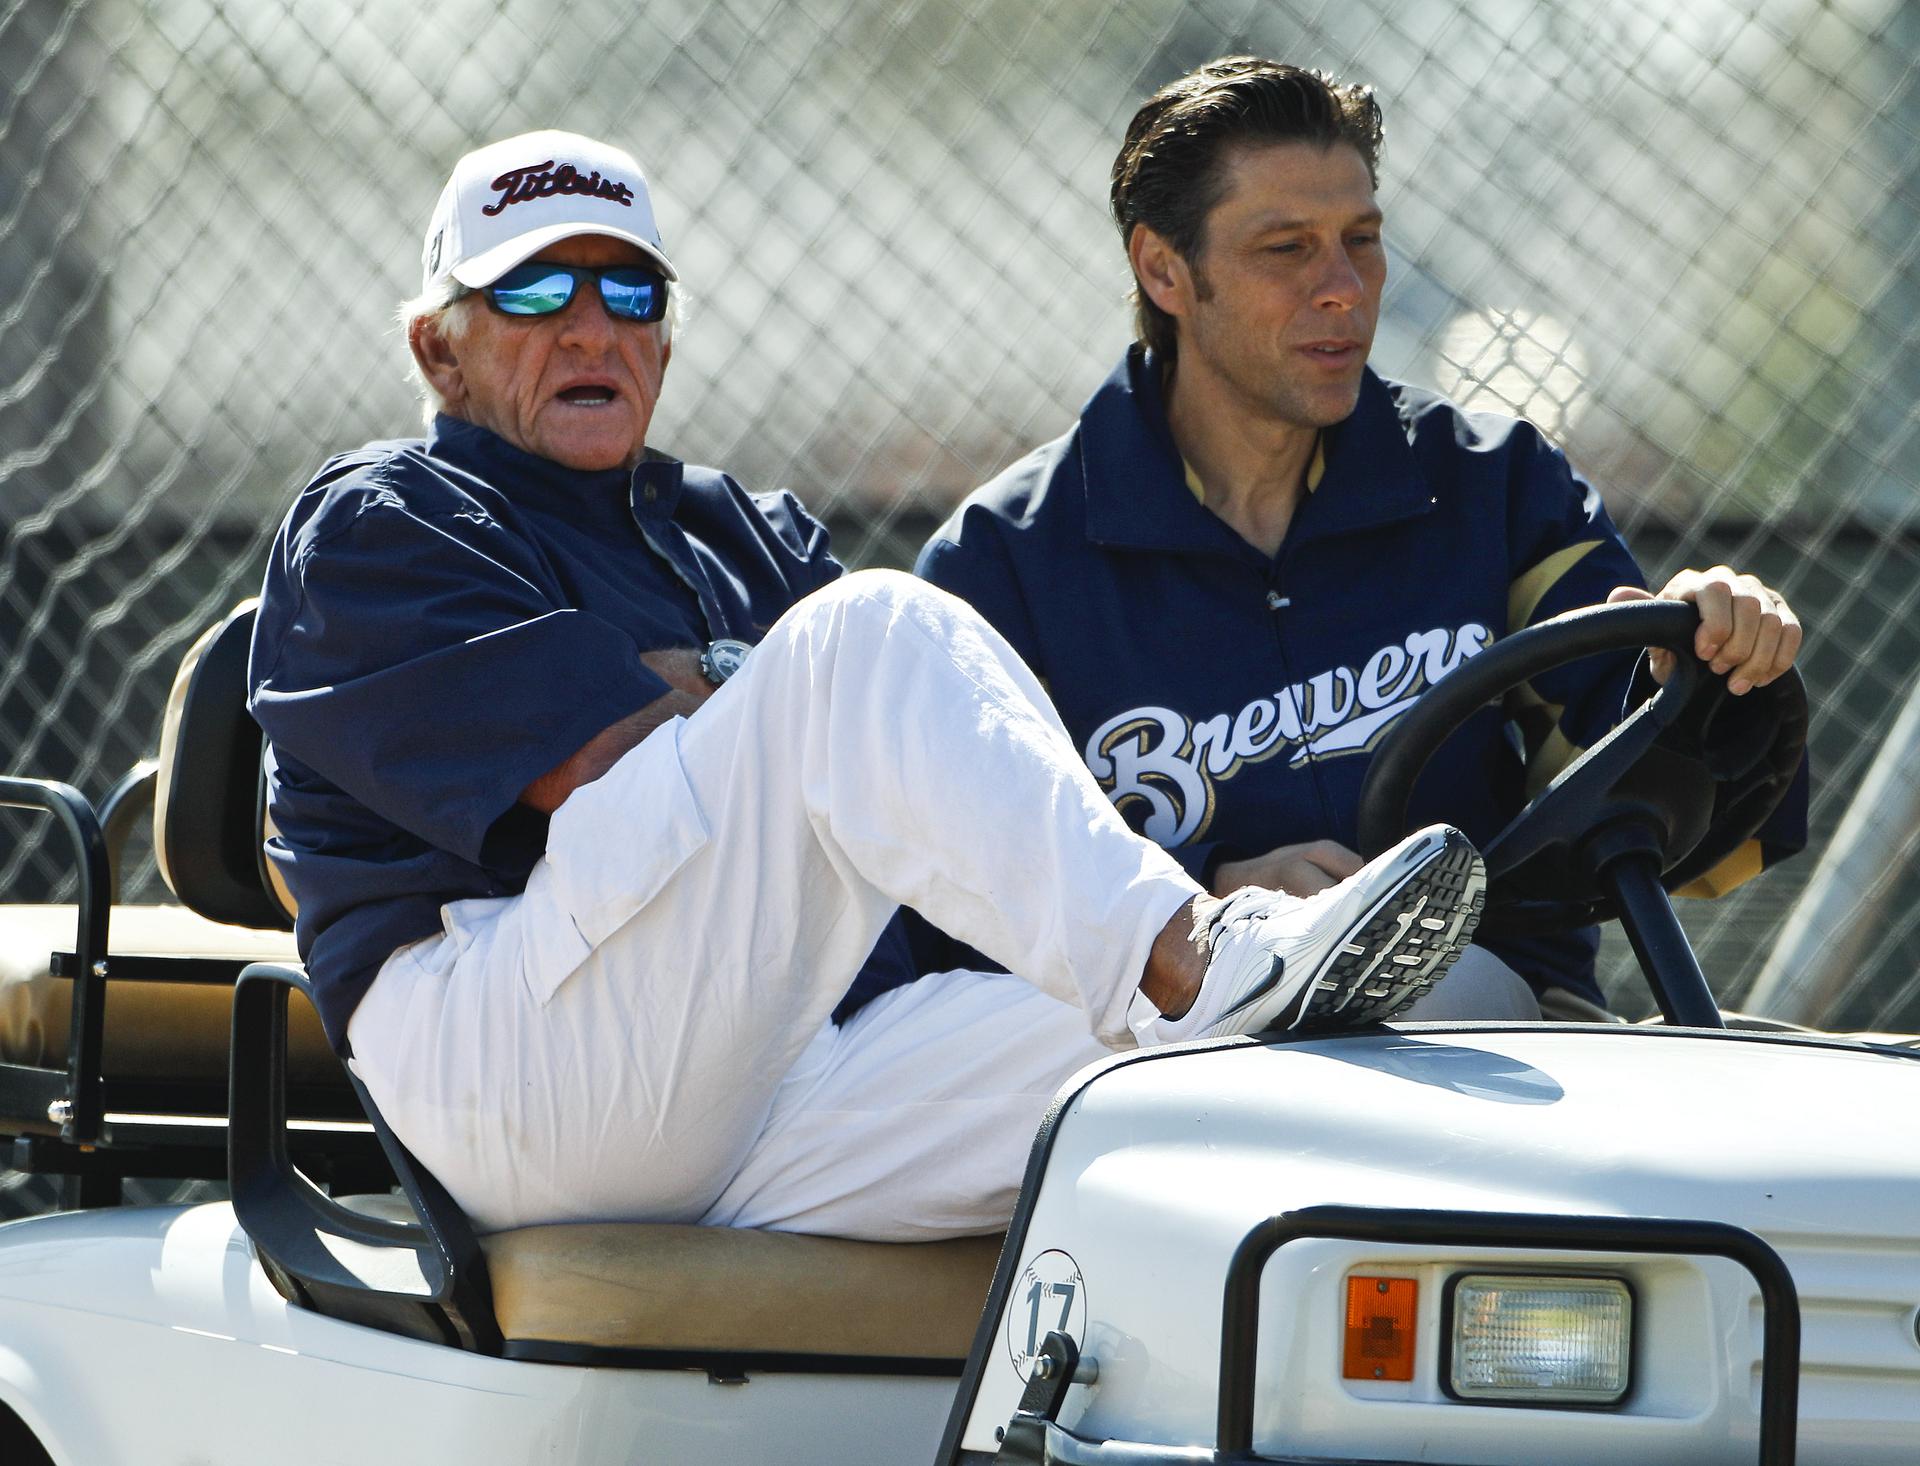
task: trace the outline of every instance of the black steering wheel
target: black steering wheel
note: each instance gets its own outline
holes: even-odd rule
[[[1438,747],[1473,714],[1537,675],[1587,656],[1650,647],[1674,650],[1676,667],[1667,684],[1564,770],[1481,849],[1489,877],[1488,906],[1481,933],[1515,935],[1568,929],[1614,918],[1619,912],[1601,872],[1625,854],[1653,858],[1669,893],[1708,871],[1750,839],[1788,792],[1799,766],[1809,724],[1804,686],[1796,670],[1737,699],[1691,651],[1699,617],[1690,603],[1652,600],[1584,608],[1513,634],[1466,661],[1430,688],[1381,743],[1364,781],[1357,816],[1361,854],[1371,858],[1406,833],[1414,783]]]

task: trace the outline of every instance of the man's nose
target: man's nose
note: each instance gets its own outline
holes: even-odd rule
[[[561,314],[560,328],[561,340],[569,345],[584,346],[599,346],[610,340],[613,334],[613,319],[602,298],[596,280],[582,283]]]
[[[1323,306],[1353,309],[1364,299],[1364,283],[1347,250],[1343,247],[1337,247],[1327,253],[1324,272],[1316,290],[1316,302]]]

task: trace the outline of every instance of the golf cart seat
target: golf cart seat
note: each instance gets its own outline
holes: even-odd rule
[[[244,711],[245,672],[253,602],[239,606],[192,644],[183,659],[165,707],[158,760],[137,770],[111,795],[100,823],[110,862],[134,817],[151,806],[154,848],[163,880],[182,904],[113,905],[107,915],[108,972],[101,1070],[108,1079],[211,1084],[222,1101],[230,1037],[232,980],[248,961],[295,961],[291,901],[266,869],[261,850],[260,731]],[[0,1063],[42,1067],[65,1064],[72,1034],[73,979],[83,914],[77,905],[0,905]],[[340,1086],[337,1066],[314,1014],[295,1017],[289,1044],[296,1082]]]
[[[249,961],[295,961],[292,932],[253,929],[210,921],[179,904],[115,905],[110,914],[111,972],[124,965],[160,975],[171,964],[227,968],[227,982],[109,979],[102,1061],[105,1074],[128,1079],[202,1081],[224,1090],[231,1019],[231,978]],[[71,1036],[72,984],[70,970],[77,916],[74,905],[42,904],[0,907],[0,1062],[35,1067],[64,1066]],[[315,1017],[303,1014],[293,1039],[297,1070],[306,1081],[332,1080],[335,1065]]]
[[[139,980],[104,983],[106,1073],[135,1076],[152,1087],[231,1076],[219,1095],[235,1212],[274,1284],[293,1302],[378,1327],[487,1352],[558,1363],[702,1366],[728,1378],[750,1368],[959,1375],[998,1258],[998,1237],[904,1245],[720,1228],[617,1224],[536,1227],[479,1238],[447,1194],[389,1130],[370,1097],[327,1046],[310,1001],[287,1002],[292,991],[311,995],[290,938],[293,901],[265,860],[260,731],[245,712],[246,662],[254,605],[239,605],[188,652],[170,698],[153,797],[156,853],[181,907],[113,907],[108,925],[108,971],[139,970]],[[0,1047],[45,1064],[66,1055],[73,1005],[70,973],[91,964],[72,954],[49,965],[42,955],[0,969]],[[334,1171],[336,1193],[368,1190],[399,1177],[398,1189],[337,1199],[318,1188],[289,1111],[304,1116],[315,1092],[343,1097],[379,1170]],[[13,908],[14,951],[44,953],[77,941],[74,907]],[[152,981],[169,970],[188,981]]]
[[[842,1371],[859,1362],[875,1372],[957,1373],[973,1337],[1000,1250],[999,1235],[910,1245],[744,1229],[659,1224],[597,1223],[527,1227],[480,1238],[503,1355],[557,1363],[701,1365],[722,1373],[752,1367],[816,1368],[829,1359]],[[390,1194],[346,1198],[351,1212],[405,1225],[415,1217],[409,1198]]]
[[[484,1239],[500,1331],[518,1357],[585,1358],[617,1351],[820,1359],[829,1357],[921,1363],[930,1373],[949,1361],[955,1375],[969,1350],[1003,1241],[999,1236],[903,1244],[719,1227],[607,1224],[525,1228]]]
[[[157,758],[135,766],[96,811],[77,790],[52,780],[0,777],[0,804],[50,815],[64,836],[79,889],[73,904],[0,904],[0,1134],[13,1140],[5,1159],[16,1169],[61,1176],[65,1205],[111,1205],[127,1175],[212,1179],[226,1175],[224,1132],[233,984],[247,962],[293,960],[292,917],[258,871],[258,832],[236,833],[220,822],[239,804],[258,819],[260,734],[243,709],[250,605],[222,620],[188,650],[168,700]],[[295,1149],[314,1172],[336,1178],[356,1166],[382,1174],[385,1166],[313,1013],[295,1015],[289,1050],[289,1077],[300,1113],[311,1122]],[[178,902],[121,905],[113,902],[122,845],[150,810],[160,871]]]

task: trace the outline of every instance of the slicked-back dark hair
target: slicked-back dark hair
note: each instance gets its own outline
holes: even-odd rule
[[[1136,226],[1147,225],[1192,266],[1204,246],[1207,218],[1226,192],[1226,155],[1238,145],[1302,141],[1328,147],[1345,142],[1359,151],[1376,186],[1382,117],[1370,87],[1339,83],[1326,74],[1251,56],[1235,56],[1214,60],[1162,87],[1135,113],[1112,169],[1110,207],[1126,247]],[[1135,280],[1135,334],[1167,361],[1176,356],[1176,322],[1148,298]]]

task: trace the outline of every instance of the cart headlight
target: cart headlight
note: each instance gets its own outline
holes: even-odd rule
[[[1605,1405],[1619,1401],[1628,1388],[1632,1330],[1632,1297],[1626,1285],[1618,1279],[1465,1274],[1454,1281],[1451,1314],[1451,1387],[1457,1397],[1474,1400]]]

